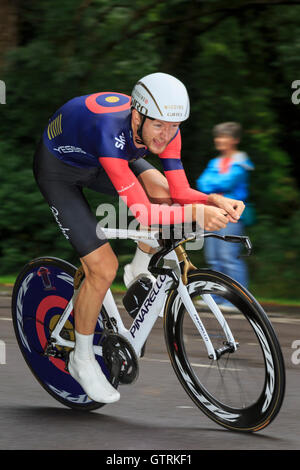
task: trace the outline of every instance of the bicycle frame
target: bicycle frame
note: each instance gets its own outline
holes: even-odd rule
[[[169,291],[173,284],[175,275],[178,281],[177,290],[180,298],[201,336],[207,348],[208,357],[214,360],[218,357],[209,336],[190,297],[188,290],[181,277],[181,272],[178,258],[176,252],[173,250],[164,256],[164,267],[168,268],[165,274],[159,274],[156,281],[140,308],[129,329],[125,327],[110,289],[107,292],[103,302],[103,306],[111,319],[113,318],[119,334],[129,341],[139,358],[141,350],[151,331],[163,307]],[[131,230],[104,229],[107,238],[129,238],[135,241],[142,241],[153,247],[159,247],[158,238],[158,232],[147,232]],[[60,336],[60,332],[69,316],[72,313],[76,292],[66,308],[51,335],[51,342],[59,346],[74,348],[74,342],[64,339]],[[230,329],[222,313],[212,297],[208,294],[203,294],[202,298],[207,303],[223,329],[227,339],[233,346],[236,351],[237,345],[234,339]],[[94,350],[95,354],[102,354],[102,346],[94,346]],[[171,267],[172,273],[172,277],[167,273]]]

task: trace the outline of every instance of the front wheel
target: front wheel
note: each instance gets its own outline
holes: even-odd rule
[[[185,390],[195,403],[208,417],[228,429],[247,432],[257,431],[267,426],[275,417],[279,411],[283,400],[285,387],[285,370],[281,349],[274,331],[264,310],[249,292],[231,278],[220,273],[204,269],[191,272],[188,277],[187,289],[215,349],[222,352],[217,360],[209,359],[204,342],[176,290],[170,293],[166,303],[164,326],[167,348],[173,368]],[[206,293],[215,299],[223,299],[227,307],[219,307],[239,347],[234,351],[225,351],[227,347],[226,326],[220,324],[213,313],[204,301]]]
[[[103,406],[104,404],[92,401],[86,394],[79,384],[74,380],[66,369],[66,362],[69,352],[68,348],[58,346],[54,348],[54,356],[45,352],[52,332],[73,295],[74,289],[74,276],[77,268],[65,261],[55,258],[37,258],[27,264],[19,275],[14,286],[12,298],[12,315],[14,328],[19,347],[28,366],[38,381],[47,392],[64,405],[79,410],[93,410]],[[69,316],[62,329],[60,334],[64,339],[75,342],[73,310]],[[103,311],[101,311],[95,330],[94,345],[98,344],[103,328]],[[96,358],[109,381],[110,373],[102,357],[97,355]]]

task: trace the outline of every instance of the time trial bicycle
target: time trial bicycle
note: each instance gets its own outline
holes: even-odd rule
[[[250,255],[251,243],[248,237],[223,236],[213,233],[204,233],[191,232],[176,239],[174,227],[169,238],[163,238],[161,230],[149,231],[103,229],[108,238],[129,238],[136,242],[141,241],[159,249],[151,258],[148,269],[156,278],[156,283],[152,284],[149,278],[142,277],[129,287],[123,299],[124,307],[133,318],[130,328],[125,327],[111,290],[107,291],[98,319],[94,336],[94,353],[107,378],[116,389],[119,385],[133,383],[138,377],[139,359],[144,353],[146,341],[162,309],[166,344],[171,363],[180,382],[197,407],[216,423],[231,430],[249,432],[261,430],[271,423],[280,410],[283,401],[285,388],[285,369],[281,348],[274,330],[266,313],[251,293],[232,278],[210,269],[197,269],[191,262],[184,247],[184,243],[211,236],[219,238],[226,242],[243,243]],[[64,405],[78,410],[94,410],[105,405],[92,401],[68,372],[68,355],[75,345],[73,307],[76,296],[84,279],[84,271],[63,260],[52,257],[42,257],[30,261],[21,271],[15,283],[12,298],[12,313],[14,329],[20,349],[32,373],[49,394]],[[233,308],[224,310],[216,301],[216,296],[227,301]]]

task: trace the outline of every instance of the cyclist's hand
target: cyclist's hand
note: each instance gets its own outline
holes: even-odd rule
[[[229,221],[233,222],[237,222],[239,219],[245,208],[243,201],[237,200],[232,199],[224,197],[224,201],[221,207],[227,212],[229,217]]]
[[[219,230],[226,227],[227,223],[229,222],[229,218],[224,210],[214,206],[202,205],[202,210],[197,211],[197,221],[200,226],[205,230],[210,231],[214,231]]]
[[[236,223],[239,219],[245,208],[243,201],[237,200],[236,200],[219,195],[215,194],[211,194],[208,198],[208,202],[209,204],[213,204],[218,207],[224,210],[228,215],[228,221],[231,222]]]

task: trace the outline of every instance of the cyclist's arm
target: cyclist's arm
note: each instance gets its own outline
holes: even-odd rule
[[[208,196],[201,192],[191,188],[186,176],[181,160],[181,136],[179,130],[176,136],[168,145],[162,154],[159,155],[163,166],[164,173],[168,181],[170,193],[173,202],[178,203],[181,205],[194,203],[203,204],[208,204]]]
[[[130,169],[127,160],[121,158],[105,157],[100,157],[99,161],[106,172],[119,195],[137,219],[141,224],[147,226],[159,224],[161,225],[172,224],[178,224],[187,221],[191,221],[191,211],[186,210],[186,217],[184,208],[177,205],[172,206],[155,204],[151,204],[142,186],[136,177]]]

